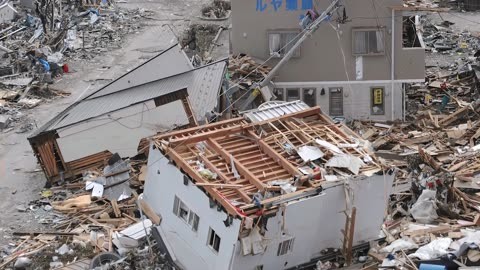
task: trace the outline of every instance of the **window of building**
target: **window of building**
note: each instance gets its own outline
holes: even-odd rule
[[[416,16],[403,16],[402,27],[403,31],[402,32],[403,48],[407,48],[422,47],[416,28]]]
[[[190,211],[189,215],[189,219],[188,224],[191,226],[192,230],[196,232],[198,230],[199,218],[197,214],[196,214],[192,211]]]
[[[365,55],[363,56],[374,55],[383,55],[385,52],[384,44],[385,44],[385,33],[384,29],[353,29],[353,54],[358,56]]]
[[[316,88],[304,88],[303,91],[303,101],[308,105],[312,107],[316,106],[317,98],[316,96],[317,90]]]
[[[281,256],[286,254],[292,251],[293,250],[294,238],[290,238],[292,239],[283,240],[285,241],[280,242],[278,247],[277,256]]]
[[[275,100],[283,101],[284,99],[284,89],[282,88],[274,88],[273,92],[276,97]]]
[[[372,87],[371,90],[371,114],[374,115],[383,115],[385,114],[384,105],[384,88],[382,87]]]
[[[342,116],[344,115],[343,108],[343,89],[341,88],[329,88],[329,115],[332,116]]]
[[[269,52],[270,56],[277,57],[279,58],[284,56],[293,46],[298,40],[299,36],[297,31],[273,31],[268,33],[269,47]],[[300,57],[300,49],[298,48],[294,51],[293,57]]]
[[[287,96],[286,101],[292,101],[299,100],[300,98],[300,90],[297,88],[293,88],[291,89],[287,89]]]
[[[188,224],[191,229],[196,232],[198,230],[199,220],[199,216],[187,207],[185,203],[180,200],[176,195],[174,199],[173,213],[178,217]]]
[[[221,239],[211,227],[209,229],[209,233],[207,245],[215,251],[217,252],[219,251]]]

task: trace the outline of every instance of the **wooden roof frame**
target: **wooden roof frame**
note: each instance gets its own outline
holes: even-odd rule
[[[164,153],[168,157],[193,180],[193,183],[199,186],[224,207],[228,214],[239,217],[243,217],[257,212],[259,208],[264,207],[266,202],[274,202],[278,199],[289,197],[296,198],[295,194],[310,194],[321,186],[323,179],[312,181],[312,176],[322,175],[319,171],[310,175],[304,175],[285,152],[271,138],[282,135],[296,140],[296,144],[305,145],[313,142],[320,132],[326,133],[334,142],[347,143],[353,132],[344,126],[340,128],[327,116],[323,115],[319,107],[316,107],[255,123],[250,123],[241,117],[160,135],[152,137],[153,141]],[[299,183],[293,196],[279,196],[259,201],[254,200],[252,194],[261,193],[266,191],[279,192],[281,188],[269,183],[280,180],[284,180]],[[215,178],[208,179],[200,172],[205,169],[216,174]],[[317,127],[307,125],[305,118],[315,122]],[[350,153],[360,155],[365,155],[361,150],[355,149]],[[270,135],[264,136],[263,128],[270,128]],[[373,169],[381,170],[381,166],[374,162]],[[280,127],[287,131],[288,135],[283,134]]]

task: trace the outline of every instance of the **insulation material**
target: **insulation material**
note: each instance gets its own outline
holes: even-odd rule
[[[438,218],[436,210],[436,205],[435,201],[436,191],[434,190],[429,190],[425,189],[419,197],[417,201],[413,204],[410,211],[413,218],[419,222],[428,224]]]
[[[319,145],[335,154],[343,154],[343,152],[336,146],[326,141],[320,139],[316,139],[315,142]]]
[[[358,157],[352,155],[348,155],[344,154],[342,155],[336,155],[331,158],[325,165],[329,167],[346,168],[353,173],[353,174],[358,175],[360,168],[366,164]]]
[[[298,149],[297,152],[304,162],[313,161],[323,157],[325,155],[324,154],[318,147],[312,146],[310,146],[306,145],[308,146],[303,146]]]

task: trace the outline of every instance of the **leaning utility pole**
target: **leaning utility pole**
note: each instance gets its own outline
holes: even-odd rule
[[[255,99],[260,92],[260,88],[261,89],[269,84],[273,78],[284,64],[290,60],[294,53],[300,46],[304,41],[318,29],[321,23],[330,18],[331,14],[337,10],[340,7],[339,2],[341,0],[334,0],[320,16],[307,27],[303,34],[298,40],[279,62],[267,75],[260,83],[253,84],[249,91],[253,91],[241,107],[242,111],[246,109]]]

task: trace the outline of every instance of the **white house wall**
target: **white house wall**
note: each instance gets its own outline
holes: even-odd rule
[[[273,270],[286,269],[307,262],[320,255],[321,250],[328,248],[340,248],[343,237],[340,230],[345,227],[345,216],[343,212],[346,207],[344,186],[342,184],[325,189],[323,193],[317,196],[290,203],[285,207],[285,223],[284,228],[285,236],[282,236],[282,230],[283,218],[281,212],[268,220],[265,238],[269,243],[264,254],[243,256],[240,244],[237,244],[232,270],[255,270],[256,266],[263,265],[263,270]],[[394,175],[388,176],[373,176],[362,180],[358,179],[349,182],[354,192],[353,203],[357,208],[354,245],[378,238],[383,220],[386,203],[390,193]],[[278,247],[280,242],[288,238],[289,235],[295,238],[292,253],[281,256],[277,256]]]
[[[175,124],[180,125],[188,124],[188,120],[180,100],[157,107],[152,100],[147,102],[131,106],[127,108],[111,113],[110,116],[106,115],[100,116],[93,119],[60,129],[57,132],[59,136],[57,142],[65,162],[69,162],[81,158],[106,150],[108,150],[112,153],[118,153],[123,157],[129,157],[136,154],[138,145],[141,139],[169,129]]]
[[[177,167],[169,163],[159,150],[150,148],[148,160],[148,172],[144,190],[144,198],[155,211],[163,218],[159,227],[167,239],[164,239],[173,251],[178,263],[186,270],[223,270],[230,269],[230,263],[237,240],[241,221],[235,218],[229,228],[222,222],[227,219],[227,214],[223,211],[218,211],[216,206],[210,209],[209,199],[206,194],[189,181],[187,186],[183,184],[184,176]],[[197,232],[193,232],[187,224],[173,213],[174,196],[179,197],[187,206],[199,216],[199,224]],[[207,246],[209,226],[221,237],[220,248],[218,254]]]

